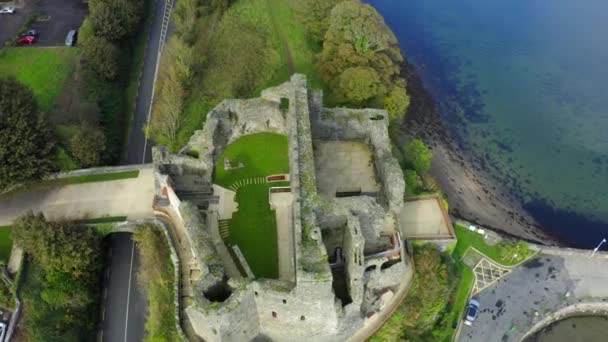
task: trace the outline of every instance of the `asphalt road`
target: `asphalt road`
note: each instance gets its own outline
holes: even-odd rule
[[[132,119],[128,140],[127,156],[124,164],[134,164],[147,163],[151,162],[151,148],[152,142],[146,139],[144,132],[150,109],[155,79],[156,63],[157,63],[163,14],[166,2],[163,0],[156,0],[154,16],[148,40],[140,82],[138,90],[138,96],[136,100],[135,112]]]
[[[130,233],[116,233],[109,236],[110,241],[108,253],[107,265],[104,276],[104,280],[102,308],[101,341],[118,342],[131,342],[142,341],[145,333],[146,311],[146,299],[137,283],[136,276],[139,266],[138,255]]]

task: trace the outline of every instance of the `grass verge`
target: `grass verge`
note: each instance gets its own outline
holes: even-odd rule
[[[134,237],[142,263],[141,269],[137,276],[138,281],[147,291],[149,309],[145,326],[147,334],[143,341],[180,341],[176,326],[174,282],[174,268],[170,258],[169,246],[165,237],[161,230],[154,226],[145,225],[137,228]]]
[[[469,230],[464,225],[455,224],[454,227],[458,241],[453,256],[455,260],[461,260],[468,248],[473,247],[497,263],[507,266],[517,265],[529,257],[534,254],[526,242],[522,241],[514,242],[508,242],[502,241],[494,245],[490,245],[485,242],[484,236]]]
[[[12,248],[13,243],[12,236],[12,226],[0,226],[0,263],[7,264],[9,260]]]

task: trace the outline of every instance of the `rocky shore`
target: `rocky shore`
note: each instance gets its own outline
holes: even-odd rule
[[[431,173],[448,199],[450,214],[485,227],[519,238],[549,245],[558,245],[557,241],[541,230],[537,223],[523,208],[517,198],[506,189],[484,169],[485,163],[473,155],[463,144],[452,137],[434,101],[423,85],[413,66],[406,62],[401,70],[407,80],[411,101],[405,121],[393,129],[393,138],[400,147],[406,139],[420,138],[431,147],[433,154]]]

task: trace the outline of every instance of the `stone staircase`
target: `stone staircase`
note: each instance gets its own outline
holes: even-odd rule
[[[229,220],[219,220],[219,228],[220,234],[223,239],[227,239],[230,235],[229,228]]]

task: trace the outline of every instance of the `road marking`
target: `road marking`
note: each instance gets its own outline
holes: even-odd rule
[[[103,297],[105,302],[107,300],[108,288],[106,288],[108,287],[104,288]]]
[[[103,330],[100,330],[98,335],[99,339],[100,342],[103,341]]]
[[[132,251],[131,256],[130,269],[128,285],[127,302],[125,322],[125,328],[124,341],[127,342],[128,321],[129,311],[129,306],[130,292],[131,286],[132,272],[133,266],[134,246],[134,241],[132,241]]]
[[[105,306],[102,310],[102,321],[105,321],[106,310]]]

